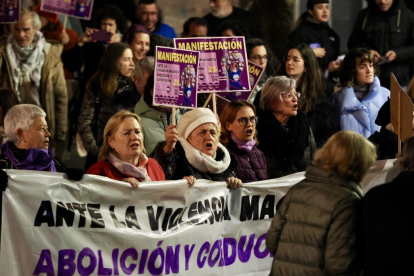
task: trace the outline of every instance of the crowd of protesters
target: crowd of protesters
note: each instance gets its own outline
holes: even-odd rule
[[[394,73],[400,83],[410,96],[414,97],[414,14],[405,5],[403,0],[368,0],[367,8],[360,12],[348,42],[348,51],[343,59],[339,58],[341,37],[328,25],[330,14],[330,0],[307,0],[307,12],[302,14],[290,35],[285,54],[279,62],[264,38],[256,15],[234,6],[231,0],[209,0],[211,12],[202,18],[191,17],[184,23],[182,37],[245,36],[248,60],[264,68],[264,74],[248,100],[236,100],[229,103],[220,114],[215,114],[208,108],[197,108],[190,111],[153,106],[155,46],[173,47],[172,39],[178,36],[173,28],[164,22],[161,8],[155,0],[139,0],[136,5],[131,1],[110,1],[96,5],[88,28],[81,34],[64,27],[55,14],[41,11],[37,2],[20,12],[20,21],[6,29],[0,40],[0,169],[11,169],[64,172],[71,181],[80,180],[84,173],[99,175],[126,182],[136,189],[141,182],[185,179],[191,187],[200,179],[226,182],[229,189],[238,189],[245,183],[281,177],[298,172],[305,172],[305,179],[291,188],[280,203],[267,237],[267,247],[274,256],[272,275],[359,275],[363,269],[365,275],[412,275],[414,270],[408,259],[413,257],[410,219],[414,160],[414,137],[405,140],[402,153],[398,156],[398,137],[390,120],[390,74]],[[373,189],[364,198],[360,183],[375,159],[398,159],[401,173],[393,182]],[[54,151],[77,134],[87,153],[85,168],[67,168]],[[7,186],[7,174],[0,170],[0,181],[3,191]],[[72,91],[67,91],[72,80],[80,84]]]

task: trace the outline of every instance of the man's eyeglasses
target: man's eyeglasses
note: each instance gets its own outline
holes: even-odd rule
[[[256,56],[251,56],[250,59],[257,60],[262,60],[260,59],[267,60],[268,60],[268,56],[266,55],[263,56],[259,55],[254,55]]]
[[[245,127],[246,127],[249,121],[250,121],[250,123],[254,125],[257,124],[258,120],[258,117],[257,116],[253,116],[249,118],[247,117],[242,117],[238,119],[238,121],[240,125],[240,126]]]
[[[302,93],[296,92],[294,93],[290,93],[282,94],[283,97],[284,95],[287,99],[291,100],[293,97],[294,96],[298,99],[300,98],[301,94]]]

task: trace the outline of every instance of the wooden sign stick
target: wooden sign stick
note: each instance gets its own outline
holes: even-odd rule
[[[176,108],[174,107],[172,107],[172,115],[171,113],[172,119],[171,120],[173,125],[177,124],[176,123]]]

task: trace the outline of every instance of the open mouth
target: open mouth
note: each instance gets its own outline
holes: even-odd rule
[[[292,107],[296,110],[298,110],[298,104],[296,104]]]
[[[214,145],[210,142],[206,144],[206,147],[208,150],[212,150],[213,146]]]
[[[138,147],[140,146],[139,143],[134,143],[129,146],[134,149],[140,148]]]
[[[251,135],[253,133],[253,129],[248,129],[246,132],[246,133]]]

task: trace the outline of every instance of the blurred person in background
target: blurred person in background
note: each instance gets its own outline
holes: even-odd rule
[[[363,194],[361,182],[370,167],[376,160],[375,147],[361,135],[350,131],[341,131],[332,136],[317,153],[312,163],[306,170],[305,179],[290,188],[280,205],[267,234],[266,243],[267,248],[274,257],[271,274],[275,276],[314,275],[361,275],[360,236],[361,223],[359,219]]]
[[[414,180],[414,136],[404,141],[403,149],[398,159],[401,172],[391,183],[380,185],[369,190],[362,200],[362,217],[364,238],[363,236],[364,246],[363,248],[364,256],[363,276],[410,275],[414,274],[414,267],[411,261],[414,257],[414,253],[412,249],[414,246],[414,239],[412,234],[414,230],[414,224],[412,219],[412,215],[414,211],[412,200],[414,193],[413,178]]]

